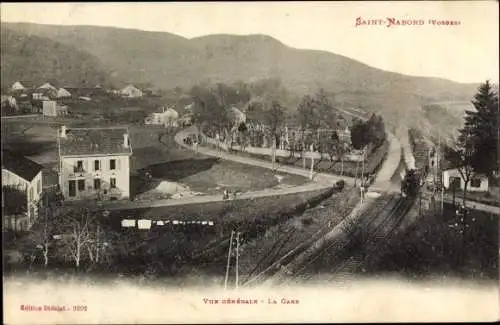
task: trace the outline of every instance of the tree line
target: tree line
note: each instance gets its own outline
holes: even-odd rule
[[[197,128],[213,138],[217,135],[231,143],[237,138],[239,143],[243,148],[248,145],[261,146],[263,137],[269,138],[269,144],[274,150],[285,131],[285,126],[296,131],[296,136],[289,137],[287,145],[291,155],[298,151],[304,157],[304,152],[309,150],[312,146],[314,150],[323,154],[344,156],[348,154],[351,148],[360,149],[372,144],[376,147],[382,144],[386,136],[384,122],[381,116],[373,115],[367,121],[355,120],[351,130],[351,138],[346,140],[337,133],[348,125],[346,120],[336,108],[335,95],[322,89],[313,94],[307,94],[302,97],[296,107],[287,106],[284,102],[289,97],[285,88],[279,80],[271,79],[252,84],[248,84],[241,82],[231,85],[224,84],[208,85],[199,85],[191,88],[189,94],[193,101],[193,118]],[[246,123],[234,126],[234,113],[229,109],[233,106],[246,109]]]
[[[466,207],[468,187],[475,174],[485,174],[488,178],[499,174],[500,168],[499,150],[500,144],[499,111],[498,90],[496,85],[492,85],[488,80],[480,85],[471,102],[475,110],[466,110],[466,114],[464,118],[464,125],[460,130],[454,145],[445,147],[445,157],[459,172],[464,182],[464,195],[463,200],[465,209]]]

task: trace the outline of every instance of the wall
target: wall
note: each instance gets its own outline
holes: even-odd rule
[[[43,180],[41,171],[37,174],[31,182],[29,182],[17,175],[5,169],[2,169],[2,186],[9,185],[18,187],[22,191],[26,190],[27,196],[27,213],[28,227],[31,227],[32,224],[36,219],[38,215],[38,207],[37,205],[41,197],[43,186]]]
[[[130,197],[129,155],[110,155],[108,156],[99,156],[89,157],[85,156],[79,157],[62,157],[62,171],[60,175],[60,184],[64,196],[67,200],[90,199],[96,199],[100,197],[103,199],[108,199],[113,196],[123,199]],[[81,192],[78,188],[78,182],[76,182],[76,197],[69,197],[69,180],[85,180],[85,188]],[[110,193],[110,177],[116,178],[116,187],[119,193]],[[83,173],[75,173],[73,168],[77,166],[77,160],[83,160]],[[94,189],[94,179],[101,178],[101,190]],[[110,159],[116,159],[116,170],[110,170]],[[100,160],[100,168],[98,172],[94,170],[94,160]]]
[[[54,101],[43,101],[43,115],[46,116],[57,116],[56,102]]]
[[[443,172],[443,185],[446,189],[450,189],[450,178],[455,177],[460,177],[461,182],[460,185],[460,189],[464,191],[464,180],[461,176],[459,172],[456,170],[448,170]],[[478,176],[481,180],[480,186],[478,187],[473,187],[472,184],[472,179],[469,183],[467,188],[468,192],[484,192],[488,191],[489,187],[488,180],[486,177],[482,176]]]

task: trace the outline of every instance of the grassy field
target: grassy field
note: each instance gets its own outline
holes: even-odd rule
[[[429,215],[417,221],[403,232],[392,238],[388,244],[389,250],[374,264],[367,266],[367,272],[374,274],[402,274],[410,278],[419,279],[443,277],[452,278],[456,277],[481,280],[498,279],[499,220],[497,216],[478,211],[471,212],[469,226],[463,234],[460,230],[460,221],[454,216],[450,205],[445,205],[445,217]]]
[[[221,193],[223,188],[229,188],[233,191],[239,191],[258,190],[279,185],[288,186],[298,185],[307,182],[306,178],[294,175],[280,174],[278,179],[272,171],[266,169],[225,161],[221,161],[194,153],[178,146],[173,139],[176,130],[152,126],[142,126],[131,124],[121,124],[128,127],[133,153],[131,160],[131,195],[135,196],[155,188],[162,181],[178,182],[187,186],[193,191],[209,194]],[[57,176],[54,176],[57,161],[56,128],[63,123],[69,126],[82,127],[95,126],[91,120],[81,119],[58,120],[54,119],[29,119],[2,120],[2,143],[4,147],[9,148],[29,157],[46,167],[44,173],[44,185],[49,186],[57,183]],[[148,169],[153,177],[152,181],[146,184],[139,175]]]

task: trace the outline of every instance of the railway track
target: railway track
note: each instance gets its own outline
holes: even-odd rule
[[[292,262],[295,258],[308,249],[320,238],[324,236],[332,230],[329,223],[325,223],[314,233],[306,240],[299,245],[289,250],[282,250],[291,238],[292,239],[297,230],[290,231],[280,236],[275,242],[270,250],[266,254],[257,264],[255,268],[251,271],[242,283],[246,286],[263,282],[278,272],[282,266]],[[332,201],[321,202],[322,208],[326,208],[336,206],[337,202]]]
[[[337,236],[318,252],[314,254],[294,265],[288,265],[285,272],[278,274],[272,279],[273,283],[283,285],[293,281],[310,281],[315,275],[314,270],[318,268],[318,264],[324,263],[324,260],[319,260],[327,254],[328,268],[332,265],[339,265],[334,268],[333,274],[329,277],[346,276],[351,274],[353,269],[358,269],[363,263],[367,256],[376,252],[375,248],[371,247],[376,242],[384,241],[389,234],[397,227],[402,219],[414,202],[410,199],[402,199],[397,195],[393,194],[376,201],[369,212],[363,214],[344,228],[343,233]],[[369,248],[365,250],[362,248]]]

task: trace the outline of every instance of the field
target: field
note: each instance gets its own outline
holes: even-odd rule
[[[175,131],[159,127],[150,126],[128,125],[133,152],[131,159],[131,195],[140,199],[163,198],[170,198],[174,193],[169,190],[158,190],[157,186],[164,182],[168,188],[179,186],[184,190],[194,193],[213,194],[221,193],[224,188],[228,188],[232,191],[260,190],[277,186],[293,186],[305,183],[307,179],[299,176],[284,174],[274,174],[271,170],[229,162],[198,155],[177,145],[173,138]],[[95,125],[92,120],[75,120],[41,119],[29,120],[25,118],[2,121],[2,140],[4,147],[9,148],[29,157],[45,166],[44,177],[44,185],[49,186],[58,181],[54,170],[57,165],[56,128],[63,123],[69,126],[84,126]],[[141,175],[147,171],[152,175],[152,179],[146,183]]]

